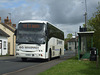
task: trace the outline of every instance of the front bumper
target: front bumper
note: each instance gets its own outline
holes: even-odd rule
[[[46,59],[45,57],[45,53],[41,53],[33,52],[16,52],[16,57],[19,58],[35,58]]]

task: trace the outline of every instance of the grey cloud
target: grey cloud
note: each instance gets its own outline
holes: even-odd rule
[[[82,1],[84,2],[84,0],[39,0],[40,1],[36,0],[26,0],[29,6],[25,7],[21,6],[16,8],[13,10],[14,12],[12,14],[12,18],[16,19],[17,20],[24,19],[22,20],[27,19],[38,19],[47,20],[53,23],[58,24],[72,24],[74,25],[84,22],[84,16],[83,16],[85,11],[84,4],[82,4]],[[88,10],[88,14],[90,17],[92,13],[96,10],[96,5],[97,7],[98,0],[87,0]],[[34,10],[34,7],[35,3],[39,5],[40,6],[36,9],[38,10]],[[4,11],[4,13],[9,13],[10,11],[8,12],[8,9],[4,9],[3,13]],[[5,0],[5,2],[9,1],[9,0]],[[19,1],[17,0],[13,0],[14,1]],[[10,0],[11,2],[12,0]],[[10,10],[12,11],[12,9]],[[1,9],[0,11],[2,11]],[[89,10],[90,9],[92,10]],[[15,17],[17,18],[14,18]]]
[[[60,24],[58,23],[63,24],[70,22],[68,21],[69,19],[68,18],[69,14],[71,11],[74,4],[74,3],[70,1],[69,3],[69,0],[67,2],[66,0],[62,1],[61,0],[57,2],[57,0],[54,0],[53,2],[49,4],[50,13],[49,11],[50,15],[50,20],[55,23],[56,23]],[[70,4],[71,2],[71,6]],[[68,14],[68,12],[69,12],[69,13]],[[71,16],[71,15],[70,14],[70,16]]]
[[[3,23],[4,21],[4,19],[8,16],[8,12],[10,12],[10,9],[6,10],[5,9],[1,9],[0,12],[0,16]]]
[[[60,1],[56,0],[45,0],[47,1],[42,0],[41,2],[42,4],[46,4],[48,6],[49,10],[49,15],[50,13],[49,20],[52,22],[58,24],[73,24],[74,25],[84,22],[84,16],[83,16],[85,12],[85,6],[84,1],[86,0],[58,0]],[[88,9],[88,13],[89,19],[91,17],[93,12],[96,11],[96,7],[99,0],[94,0],[96,1],[92,0],[87,0],[87,4],[88,6],[87,7],[91,9]]]
[[[75,4],[75,0],[62,0],[59,1],[55,0],[51,0],[44,2],[46,1],[42,0],[42,3],[44,3],[48,6],[49,10],[49,13],[50,15],[48,19],[52,22],[58,24],[75,24],[79,23],[83,21],[83,13],[81,13],[81,9],[80,11],[79,7],[76,7],[77,4]],[[78,0],[76,0],[76,1],[80,1]],[[76,10],[79,9],[78,11]]]
[[[26,1],[27,4],[24,4],[18,7],[14,8],[13,7],[9,9],[0,9],[0,16],[2,17],[2,21],[4,18],[7,18],[5,17],[10,15],[7,13],[11,12],[12,14],[12,22],[18,24],[19,21],[22,20],[34,19],[38,20],[36,19],[41,20],[45,20],[49,21],[54,24],[58,25],[58,27],[62,29],[65,33],[65,35],[69,32],[71,32],[72,30],[72,32],[76,30],[77,32],[78,30],[78,26],[84,23],[84,15],[83,17],[85,10],[84,1],[86,0],[24,0],[22,1]],[[92,15],[92,13],[96,11],[96,7],[98,6],[98,1],[100,0],[87,0],[88,14],[88,20]],[[11,1],[20,1],[18,0],[10,0]],[[8,0],[3,0],[6,2],[10,1]]]

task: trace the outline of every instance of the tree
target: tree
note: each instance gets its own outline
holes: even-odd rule
[[[68,49],[67,42],[69,40],[72,38],[72,34],[70,32],[68,35],[67,33],[67,38],[64,39],[65,44],[64,45],[65,49],[67,50]]]
[[[97,10],[93,15],[94,16],[90,18],[92,19],[88,20],[87,26],[88,30],[94,30],[95,31],[93,39],[94,39],[94,45],[97,49],[98,47],[99,53],[100,55],[100,46],[99,48],[100,44],[100,3],[98,3],[99,7],[98,5]]]
[[[67,38],[70,39],[72,38],[72,34],[70,32],[68,35],[67,33]]]

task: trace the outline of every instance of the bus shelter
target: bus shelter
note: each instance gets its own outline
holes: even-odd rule
[[[89,59],[90,57],[90,48],[94,47],[93,46],[93,37],[94,31],[86,31],[82,32],[78,32],[79,39],[78,40],[78,57],[79,61],[81,59]]]

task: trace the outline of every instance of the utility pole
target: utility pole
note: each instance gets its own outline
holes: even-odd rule
[[[76,31],[75,34],[75,57],[77,54],[77,42]]]
[[[87,26],[87,1],[85,0],[85,15],[84,13],[85,19],[85,29]]]

